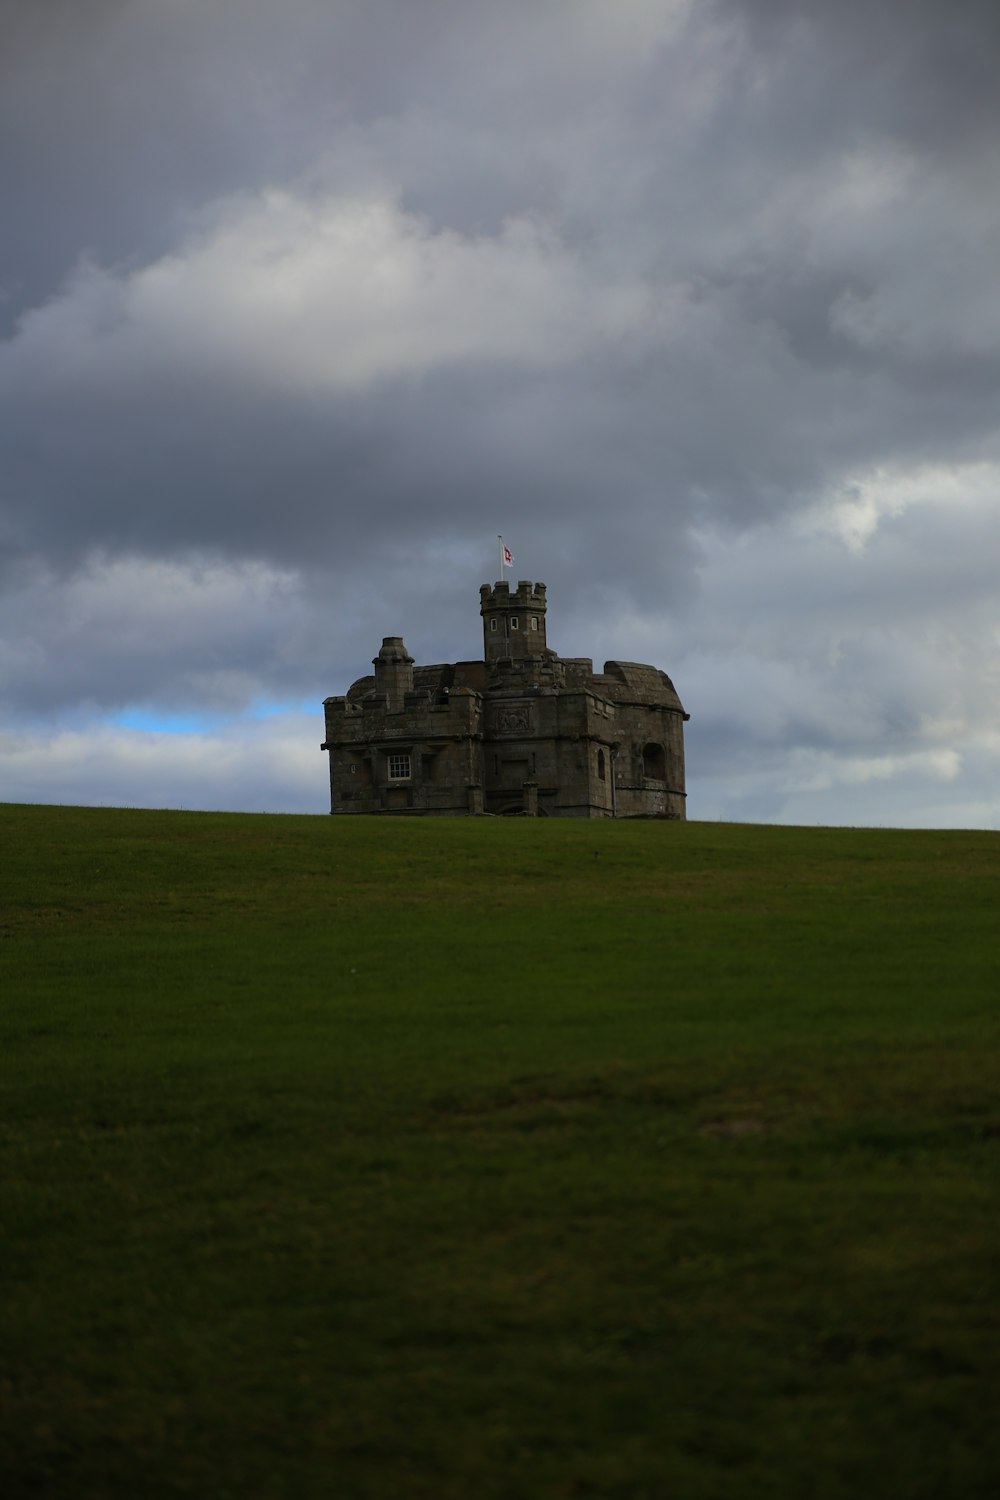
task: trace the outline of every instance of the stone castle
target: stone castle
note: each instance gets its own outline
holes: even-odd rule
[[[546,645],[546,585],[521,580],[513,590],[507,581],[480,587],[484,660],[416,667],[400,636],[385,637],[374,663],[374,676],[360,677],[345,694],[325,699],[326,740],[321,748],[329,754],[331,814],[463,815],[486,814],[573,817],[685,817],[683,725],[688,717],[667,674],[649,665],[609,660],[597,674],[590,659],[560,657]]]

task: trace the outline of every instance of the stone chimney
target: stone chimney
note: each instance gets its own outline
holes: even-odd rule
[[[413,690],[413,673],[414,659],[408,654],[402,637],[385,637],[377,657],[373,659],[377,695],[387,697],[389,711],[400,711],[404,708],[405,694]]]

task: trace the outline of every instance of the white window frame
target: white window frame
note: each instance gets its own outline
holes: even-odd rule
[[[519,630],[519,622],[518,617],[511,617],[510,624],[511,630]]]
[[[495,633],[497,630],[497,620],[494,616],[490,620],[490,631]]]
[[[410,780],[412,776],[412,760],[410,752],[396,751],[398,752],[387,752],[387,773],[389,781],[394,782]]]
[[[531,631],[537,631],[539,627],[537,614],[530,617],[530,627]]]

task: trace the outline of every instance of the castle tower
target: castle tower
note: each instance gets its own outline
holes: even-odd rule
[[[504,660],[537,658],[549,653],[546,642],[546,584],[520,580],[513,592],[508,582],[499,582],[492,586],[485,584],[480,589],[484,637],[484,659],[488,663]]]
[[[378,655],[372,660],[375,669],[376,695],[387,697],[389,710],[395,712],[403,709],[406,692],[413,691],[413,675],[414,659],[408,654],[402,637],[385,637]]]

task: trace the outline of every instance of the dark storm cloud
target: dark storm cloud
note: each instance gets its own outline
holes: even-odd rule
[[[992,0],[963,0],[957,5],[943,5],[934,0],[806,0],[722,0],[722,6],[745,30],[759,54],[782,59],[783,77],[800,70],[800,89],[789,91],[792,102],[812,101],[812,110],[802,114],[820,120],[825,131],[872,131],[899,136],[934,154],[992,134],[1000,120],[996,72],[1000,54],[1000,13]]]
[[[328,5],[294,0],[277,9],[269,0],[199,0],[199,5],[153,0],[5,0],[0,68],[0,173],[5,187],[5,232],[0,288],[10,315],[42,298],[70,272],[83,251],[106,263],[137,263],[168,250],[192,213],[218,197],[282,182],[333,180],[349,190],[373,175],[406,189],[420,208],[438,209],[444,219],[489,223],[529,200],[546,207],[554,180],[531,153],[536,129],[589,102],[588,82],[601,61],[563,3],[539,10],[528,0],[511,0],[500,17],[456,1],[338,0]]]
[[[226,705],[336,690],[364,668],[382,633],[399,630],[423,659],[476,653],[475,585],[490,573],[497,529],[514,542],[519,574],[546,578],[558,607],[551,634],[559,649],[649,658],[691,673],[706,766],[735,742],[841,756],[856,784],[928,755],[919,680],[953,653],[968,684],[984,666],[972,643],[989,586],[970,563],[975,524],[952,563],[966,601],[958,621],[944,576],[917,576],[922,537],[939,546],[955,505],[987,510],[997,454],[1000,314],[996,296],[999,11],[992,5],[768,0],[464,3],[116,0],[38,5],[5,5],[0,141],[6,227],[0,254],[0,580],[4,580],[0,698],[25,713],[133,703]],[[951,623],[918,659],[874,604]],[[968,690],[948,710],[969,736],[988,734]],[[774,799],[774,778],[745,792],[755,809]],[[793,531],[803,516],[819,517],[807,548]],[[879,642],[841,628],[855,612]],[[749,579],[729,570],[744,545]],[[906,547],[889,545],[905,518]]]

